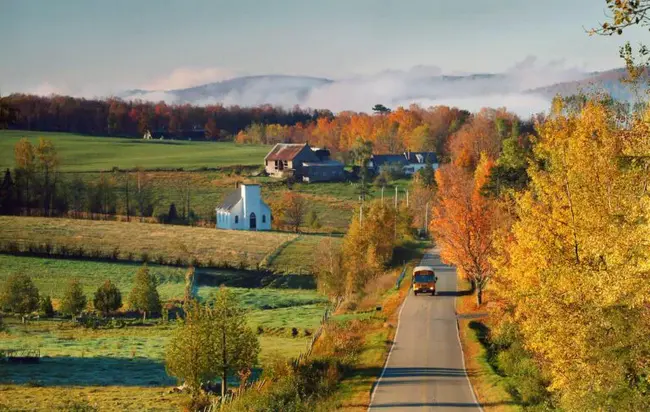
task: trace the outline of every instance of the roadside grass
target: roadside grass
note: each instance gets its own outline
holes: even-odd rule
[[[497,373],[489,361],[488,349],[485,344],[486,323],[490,321],[486,315],[473,320],[467,319],[459,319],[458,323],[459,333],[467,370],[471,371],[470,380],[474,391],[479,401],[483,405],[483,409],[487,411],[502,412],[518,411],[522,410],[507,389],[507,379]],[[456,309],[457,313],[466,315],[471,314],[479,315],[485,313],[490,295],[489,291],[484,291],[484,303],[481,307],[477,307],[475,294],[470,293],[462,294],[456,298]],[[467,280],[458,278],[458,291],[471,291],[471,286]]]
[[[364,297],[359,301],[354,310],[341,310],[332,317],[333,323],[343,325],[343,329],[358,329],[358,333],[362,336],[360,350],[353,366],[345,375],[336,392],[327,402],[336,404],[336,410],[345,411],[367,411],[373,388],[382,371],[397,328],[399,309],[410,288],[410,284],[407,279],[401,283],[399,289],[396,288],[396,280],[403,267],[401,263],[405,260],[407,264],[407,271],[418,263],[424,251],[430,244],[423,242],[406,242],[397,250],[396,265],[367,286]],[[342,336],[332,338],[336,340],[345,339],[345,331]]]
[[[61,247],[72,249],[82,248],[88,257],[92,251],[102,251],[102,257],[116,255],[120,260],[139,261],[145,257],[154,262],[174,263],[179,259],[186,265],[188,258],[183,247],[204,266],[222,266],[228,264],[233,267],[255,268],[261,260],[287,240],[294,238],[294,234],[275,232],[230,231],[207,228],[143,223],[31,217],[1,216],[0,221],[0,242],[6,245],[12,241],[24,246],[31,245],[52,245],[54,255],[60,254]]]
[[[61,170],[78,172],[99,171],[107,171],[117,167],[121,169],[130,169],[140,166],[146,169],[165,168],[182,168],[186,169],[215,168],[238,165],[261,165],[271,146],[265,145],[243,145],[227,142],[218,142],[173,140],[147,140],[131,138],[118,138],[90,136],[66,133],[0,130],[0,169],[12,168],[14,164],[13,147],[21,138],[26,137],[33,143],[37,143],[40,137],[52,139],[61,158]]]

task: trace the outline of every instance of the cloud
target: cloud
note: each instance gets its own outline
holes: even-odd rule
[[[328,109],[336,113],[345,110],[369,112],[375,104],[380,103],[392,108],[416,103],[426,107],[438,105],[452,106],[472,111],[478,111],[484,107],[504,107],[524,117],[547,110],[550,106],[550,98],[546,93],[534,92],[535,89],[560,83],[585,79],[589,75],[583,66],[569,64],[564,60],[542,62],[534,56],[528,56],[502,73],[492,74],[465,74],[445,75],[440,67],[432,66],[417,66],[404,70],[383,70],[373,74],[359,75],[333,80],[296,76],[258,76],[242,78],[235,71],[218,68],[178,68],[168,75],[156,79],[144,87],[143,91],[121,96],[126,99],[139,99],[157,102],[164,101],[168,103],[215,104],[249,106],[268,104],[289,108],[298,105],[304,108]],[[43,94],[66,92],[64,88],[45,83],[36,89]]]
[[[169,74],[157,78],[141,87],[146,90],[162,91],[181,89],[229,79],[239,76],[241,73],[228,69],[212,67],[208,68],[202,68],[182,67],[174,70]]]

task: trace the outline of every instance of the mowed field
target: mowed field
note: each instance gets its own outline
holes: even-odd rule
[[[174,140],[152,140],[87,136],[64,133],[1,130],[0,135],[0,168],[5,169],[14,167],[14,146],[21,138],[26,137],[33,143],[37,143],[40,137],[52,139],[61,159],[61,171],[87,172],[92,171],[108,171],[114,168],[129,169],[140,167],[145,169],[168,168],[183,168],[187,170],[203,168],[215,168],[238,165],[261,165],[264,157],[270,149],[268,145],[241,145],[225,142],[224,143]]]
[[[273,232],[230,231],[207,228],[130,222],[100,221],[73,219],[4,216],[0,218],[0,239],[5,245],[9,242],[14,242],[24,249],[28,245],[51,245],[53,255],[64,254],[81,247],[86,257],[90,257],[93,251],[100,251],[102,259],[112,254],[120,260],[139,261],[145,256],[154,262],[174,263],[178,258],[187,264],[188,256],[193,257],[203,266],[223,266],[224,262],[234,267],[255,267],[262,262],[264,258],[284,243],[296,237],[292,234]]]

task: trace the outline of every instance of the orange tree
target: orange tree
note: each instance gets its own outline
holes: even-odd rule
[[[488,178],[493,162],[483,155],[473,175],[465,169],[454,164],[445,165],[436,171],[436,181],[438,186],[437,199],[432,209],[432,218],[430,224],[430,230],[441,249],[441,257],[444,262],[455,265],[460,274],[471,282],[477,293],[477,304],[481,305],[483,291],[492,276],[493,268],[489,260],[494,251],[493,240],[496,227],[498,209],[494,200],[484,197],[480,192]]]

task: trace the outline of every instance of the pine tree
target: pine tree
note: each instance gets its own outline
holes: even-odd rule
[[[43,297],[40,302],[40,306],[39,311],[44,314],[44,316],[48,317],[52,317],[54,315],[54,311],[51,299],[49,295]]]
[[[82,286],[78,280],[71,280],[65,292],[61,302],[61,312],[65,314],[75,316],[80,314],[85,308],[87,303],[87,299],[83,292]]]
[[[122,305],[122,299],[120,290],[109,280],[106,280],[103,285],[99,287],[94,296],[93,303],[95,309],[100,311],[105,317],[110,312],[119,309]]]
[[[138,271],[136,274],[133,288],[130,293],[128,300],[130,308],[143,312],[143,319],[145,321],[147,313],[157,312],[161,312],[161,304],[159,295],[157,289],[157,284],[155,276],[151,275],[146,262]]]

